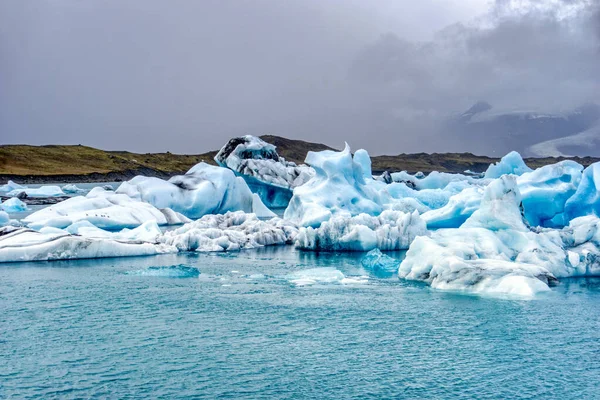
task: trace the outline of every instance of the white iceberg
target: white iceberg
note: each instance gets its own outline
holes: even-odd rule
[[[11,180],[8,180],[7,184],[1,185],[0,186],[0,192],[7,193],[5,192],[10,192],[14,190],[21,189],[26,189],[26,186],[25,186],[18,184]]]
[[[542,291],[547,291],[556,278],[575,276],[588,276],[600,274],[600,264],[595,261],[600,248],[600,220],[592,216],[572,220],[570,225],[561,230],[540,228],[532,230],[522,216],[521,197],[515,176],[507,175],[491,182],[485,191],[479,208],[459,229],[443,229],[433,232],[430,237],[420,236],[414,240],[400,266],[398,274],[401,278],[425,281],[435,288],[470,292],[530,296]]]
[[[44,233],[24,228],[5,227],[0,229],[0,262],[48,261],[55,260],[133,256],[152,255],[164,253],[177,252],[176,248],[163,244],[132,241],[133,242],[107,239],[88,238],[71,234],[58,230]]]
[[[135,200],[123,194],[116,194],[98,187],[92,190],[85,196],[77,196],[35,212],[23,219],[23,223],[32,228],[38,230],[43,227],[65,228],[72,224],[82,221],[87,221],[99,228],[109,230],[120,230],[124,228],[134,228],[148,221],[155,221],[160,225],[180,224],[190,221],[186,217],[169,209],[158,209],[150,204]]]
[[[42,186],[38,188],[17,188],[12,190],[7,193],[7,196],[11,197],[15,197],[24,191],[27,195],[27,197],[58,197],[65,196],[65,194],[59,186],[47,185],[49,186]]]
[[[62,187],[62,191],[69,194],[80,193],[85,192],[85,190],[79,188],[74,184],[67,184]]]
[[[324,222],[318,228],[308,227],[301,227],[296,239],[296,247],[300,249],[318,251],[369,251],[377,248],[381,250],[399,250],[409,248],[411,242],[418,236],[428,234],[425,222],[419,216],[418,212],[406,213],[398,211],[386,210],[376,217],[364,214],[352,217],[337,215]]]
[[[27,211],[27,205],[19,199],[15,197],[13,197],[9,199],[0,204],[0,209],[6,212],[11,213],[18,212]]]
[[[126,195],[134,199],[148,203],[160,209],[168,208],[184,215],[189,218],[199,218],[208,214],[221,214],[231,211],[253,212],[254,208],[259,208],[264,214],[264,205],[259,204],[243,179],[237,176],[229,169],[213,166],[202,162],[191,168],[185,175],[175,176],[167,181],[152,177],[138,176],[120,185],[116,193]]]
[[[524,162],[520,154],[516,151],[512,151],[506,155],[498,162],[489,166],[484,175],[484,178],[493,179],[499,178],[501,176],[506,174],[521,175],[527,172],[531,172],[533,170],[527,166]]]
[[[239,211],[216,215],[207,215],[195,221],[186,224],[174,230],[165,232],[159,240],[163,243],[174,246],[181,251],[215,252],[226,251],[234,251],[271,245],[292,244],[297,232],[297,227],[288,221],[277,218],[273,218],[267,221],[260,220],[255,214],[249,214]]]

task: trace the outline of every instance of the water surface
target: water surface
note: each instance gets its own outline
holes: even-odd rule
[[[301,253],[289,247],[274,247],[228,254],[183,254],[149,257],[10,264],[0,266],[0,398],[116,398],[139,397],[189,398],[545,398],[576,399],[600,397],[600,279],[566,279],[550,293],[530,301],[488,298],[436,291],[424,285],[401,281],[394,277],[376,277],[361,269],[358,255]],[[294,272],[321,267],[339,269],[351,283],[331,282],[300,286],[291,283]],[[164,276],[149,267],[181,265],[200,270],[200,276],[186,273]]]

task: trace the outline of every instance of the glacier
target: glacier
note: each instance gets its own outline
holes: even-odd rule
[[[159,209],[170,209],[187,217],[194,219],[209,214],[221,214],[231,211],[237,211],[252,212],[256,209],[259,214],[265,214],[265,206],[250,190],[248,186],[242,178],[238,177],[230,170],[225,168],[214,166],[201,162],[193,167],[184,175],[175,176],[167,181],[153,177],[138,176],[121,184],[115,193],[128,196],[133,199],[148,203]]]

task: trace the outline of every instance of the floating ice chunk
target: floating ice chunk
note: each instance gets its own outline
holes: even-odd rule
[[[67,193],[71,194],[85,192],[85,190],[79,188],[74,184],[67,184],[62,187],[62,191],[65,193]]]
[[[366,254],[361,260],[362,266],[366,269],[372,271],[377,274],[391,274],[397,272],[400,262],[400,261],[382,253],[379,249],[373,249]]]
[[[20,193],[25,192],[28,197],[55,197],[66,196],[59,186],[50,186],[42,186],[39,188],[20,188],[14,189],[8,192],[6,196],[12,197],[17,197]]]
[[[485,178],[494,179],[506,174],[521,175],[527,172],[531,172],[532,171],[524,162],[520,154],[516,151],[512,151],[506,155],[498,162],[489,166],[484,175]]]
[[[567,160],[551,165],[547,165],[533,171],[522,174],[517,180],[518,187],[521,194],[525,216],[528,222],[533,226],[563,226],[567,223],[563,214],[567,200],[574,195],[581,181],[583,166],[573,161]]]
[[[10,192],[14,190],[21,189],[26,189],[26,186],[21,185],[16,183],[11,180],[10,180],[6,183],[8,184],[0,185],[0,192]]]
[[[178,251],[174,247],[162,244],[134,242],[126,242],[108,239],[87,238],[80,236],[71,235],[63,231],[58,231],[43,233],[23,228],[4,227],[0,229],[0,262],[40,261],[74,259],[151,255]]]
[[[252,177],[263,183],[290,190],[305,183],[315,174],[311,168],[304,165],[297,166],[295,163],[287,161],[277,153],[275,146],[266,142],[259,138],[251,135],[231,139],[217,154],[214,159],[220,166],[228,168],[246,177]]]
[[[305,184],[294,189],[294,194],[283,217],[303,226],[318,227],[321,223],[330,219],[333,215],[340,214],[351,216],[363,213],[371,215],[380,214],[383,210],[382,201],[376,184],[385,185],[370,178],[371,186],[366,183],[363,168],[359,163],[354,161],[348,145],[346,144],[345,149],[340,152],[331,151],[309,152],[305,162],[315,169],[316,175]],[[361,159],[363,165],[365,160]],[[364,154],[360,157],[364,158]]]
[[[74,223],[85,220],[99,228],[110,230],[118,230],[137,227],[147,221],[155,221],[160,225],[184,223],[190,221],[186,217],[168,210],[160,210],[150,204],[135,200],[125,195],[108,192],[99,187],[90,191],[87,196],[77,196],[35,212],[23,219],[23,222],[33,229],[38,229],[45,227],[65,228]]]
[[[26,204],[17,198],[16,197],[12,197],[12,198],[6,200],[5,202],[1,203],[0,208],[6,212],[10,213],[26,211],[28,209]]]
[[[340,271],[332,267],[322,267],[320,268],[315,268],[298,271],[288,275],[288,280],[292,283],[298,286],[312,285],[319,283],[342,283],[346,276]]]
[[[377,248],[384,250],[392,250],[407,249],[416,236],[428,234],[425,223],[419,216],[418,212],[407,214],[397,211],[386,210],[376,217],[365,214],[361,214],[353,217],[338,215],[321,224],[319,228],[306,227],[301,228],[296,238],[296,247],[304,250],[325,251],[367,251]]]
[[[234,251],[271,245],[292,243],[297,233],[296,225],[276,217],[267,221],[260,221],[255,214],[249,214],[239,211],[237,212],[229,212],[223,215],[207,215],[200,219],[186,224],[179,228],[172,231],[165,232],[161,238],[161,242],[175,246],[181,251],[197,251],[201,252],[222,251]]]
[[[180,265],[164,266],[152,266],[145,269],[138,270],[132,271],[127,272],[128,275],[147,276],[155,277],[178,278],[196,278],[200,276],[200,272],[197,268],[179,264]]]
[[[247,185],[242,178],[236,177],[232,171],[225,168],[212,166],[205,163],[199,163],[191,169],[184,175],[172,177],[168,182],[158,178],[139,176],[121,184],[116,193],[125,194],[134,199],[149,203],[158,208],[169,208],[190,218],[198,218],[208,214],[221,214],[231,211],[237,211],[252,212],[256,201]]]

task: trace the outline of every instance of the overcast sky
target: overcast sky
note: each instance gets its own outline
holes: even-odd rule
[[[232,136],[270,134],[322,142],[341,148],[345,139],[353,148],[366,147],[372,154],[443,150],[444,141],[452,140],[441,132],[431,140],[418,140],[422,132],[436,132],[440,120],[463,111],[478,100],[486,100],[498,110],[526,109],[553,112],[600,100],[600,0],[373,0],[200,0],[0,0],[0,143],[53,144],[83,144],[111,150],[119,149],[142,152],[199,153],[220,147]]]

